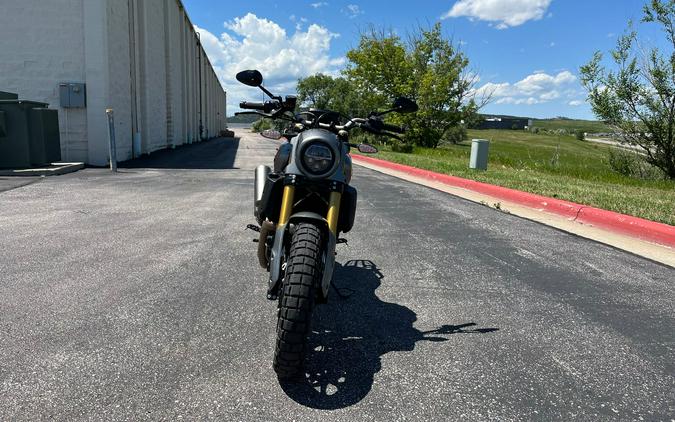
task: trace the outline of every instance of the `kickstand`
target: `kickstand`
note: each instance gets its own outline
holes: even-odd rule
[[[355,294],[355,290],[348,288],[338,288],[335,284],[331,283],[331,286],[336,292],[340,298],[345,299],[349,298],[354,292]],[[346,293],[341,292],[346,290]]]

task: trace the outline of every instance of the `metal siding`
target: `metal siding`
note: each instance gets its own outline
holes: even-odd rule
[[[0,89],[17,93],[21,99],[33,100],[50,104],[50,108],[58,108],[61,143],[61,153],[64,160],[87,161],[87,130],[86,109],[62,109],[59,104],[59,83],[72,81],[85,82],[83,22],[83,0],[44,1],[40,0],[23,0],[21,1],[3,1],[1,8],[0,38],[2,43],[0,50]]]
[[[54,108],[59,108],[59,121],[63,159],[84,161],[93,164],[104,164],[107,160],[107,127],[104,111],[109,107],[115,109],[115,125],[119,159],[131,158],[133,133],[137,129],[142,135],[142,152],[146,153],[173,145],[199,140],[199,118],[203,121],[205,135],[216,136],[225,126],[225,94],[209,61],[198,43],[197,36],[180,0],[61,0],[53,3],[40,0],[23,0],[3,5],[3,15],[13,17],[0,26],[0,35],[6,46],[0,53],[0,84],[6,89],[17,93],[23,98],[49,103]],[[59,82],[83,82],[87,84],[87,103],[85,108],[67,110],[59,107]],[[202,77],[202,116],[199,115],[199,72]],[[24,31],[28,27],[41,27],[42,31]],[[202,68],[198,69],[200,55]]]

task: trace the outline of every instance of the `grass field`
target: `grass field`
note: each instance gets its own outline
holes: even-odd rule
[[[470,141],[457,145],[446,145],[436,149],[415,147],[413,154],[395,153],[384,145],[376,156],[390,161],[493,184],[566,200],[675,225],[675,182],[664,180],[642,180],[625,177],[612,171],[608,163],[608,146],[576,140],[573,136],[557,136],[505,130],[469,130],[469,139],[482,138],[491,140],[489,170],[484,172],[469,170]]]
[[[590,133],[604,133],[611,132],[611,129],[604,123],[600,121],[579,120],[559,119],[535,119],[533,122],[533,126],[548,130],[564,129],[570,132],[574,132],[576,130],[581,130]]]

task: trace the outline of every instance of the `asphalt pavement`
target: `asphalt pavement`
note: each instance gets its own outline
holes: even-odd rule
[[[88,169],[72,174],[41,179],[0,193],[0,420],[293,420],[298,421],[429,420],[672,420],[675,416],[675,269],[505,213],[356,166],[353,183],[360,193],[356,222],[346,245],[339,245],[335,283],[329,303],[316,309],[304,382],[279,385],[271,366],[275,333],[276,303],[265,299],[266,273],[257,266],[255,235],[244,227],[252,222],[252,170],[258,163],[270,163],[277,143],[244,133],[240,140],[218,139],[161,153],[125,165],[117,175],[102,169]]]

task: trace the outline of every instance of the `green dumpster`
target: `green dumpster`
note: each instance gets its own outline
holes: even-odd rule
[[[53,163],[61,160],[60,138],[58,119],[58,111],[54,109],[40,108],[29,109],[30,148],[31,158],[31,164],[34,166]]]
[[[46,109],[47,103],[13,99],[0,100],[0,168],[25,168],[39,166],[60,160],[60,145],[57,110]]]
[[[18,99],[18,94],[2,91],[0,91],[0,100],[14,100]]]

